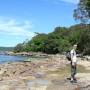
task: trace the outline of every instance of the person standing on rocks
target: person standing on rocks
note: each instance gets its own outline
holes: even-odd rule
[[[75,76],[77,71],[77,58],[76,51],[77,45],[74,45],[71,51],[70,50],[71,60],[71,81],[72,83],[76,83],[77,81]]]

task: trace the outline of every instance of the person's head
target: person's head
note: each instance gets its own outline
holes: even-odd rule
[[[76,49],[77,48],[77,44],[75,44],[74,46],[73,44],[73,49]]]

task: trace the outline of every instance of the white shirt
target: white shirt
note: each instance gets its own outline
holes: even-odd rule
[[[76,62],[75,63],[77,62],[76,51],[73,49],[70,51],[71,57],[72,62]]]

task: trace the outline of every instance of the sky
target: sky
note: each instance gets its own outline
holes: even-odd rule
[[[73,16],[73,11],[77,6],[79,0],[0,0],[0,46],[10,47],[14,47],[15,46],[19,43],[21,43],[26,40],[30,40],[35,36],[35,32],[42,33],[49,33],[53,31],[55,27],[59,26],[64,27],[69,27],[77,23],[74,19]]]

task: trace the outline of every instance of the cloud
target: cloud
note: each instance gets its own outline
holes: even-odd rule
[[[79,0],[43,0],[41,1],[51,2],[55,4],[58,4],[62,1],[68,3],[74,4],[78,4],[79,2]]]
[[[32,29],[32,25],[29,20],[28,22],[27,20],[22,22],[12,19],[8,18],[10,19],[6,18],[0,18],[0,34],[7,35],[8,35],[12,36],[10,35],[15,36],[30,37],[33,37],[34,35],[34,33],[30,31]]]
[[[68,3],[77,4],[79,3],[79,0],[60,0],[58,1],[63,1]]]

